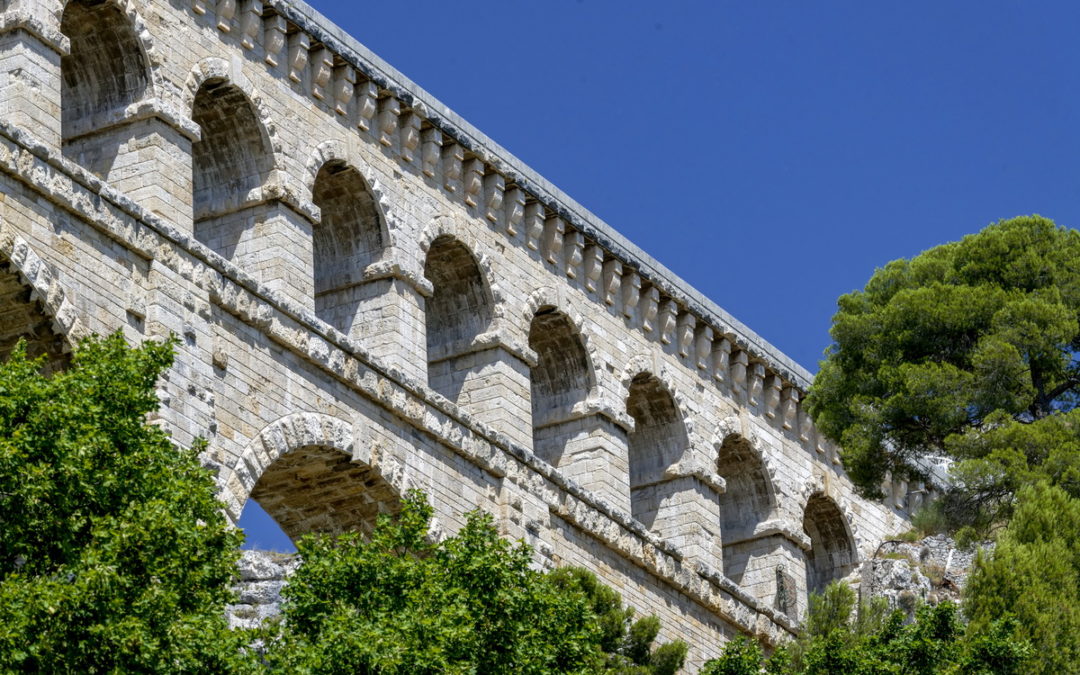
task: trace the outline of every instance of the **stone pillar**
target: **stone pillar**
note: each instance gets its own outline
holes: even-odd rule
[[[719,510],[718,487],[702,473],[684,474],[674,467],[675,471],[668,471],[662,479],[654,483],[633,488],[631,496],[639,519],[661,538],[676,546],[690,559],[704,561],[718,569],[722,567],[723,554],[720,541]]]
[[[198,239],[268,288],[281,294],[295,306],[314,313],[314,289],[312,243],[313,212],[301,205],[278,198],[269,199],[248,202],[235,209],[222,212],[197,214],[196,233]]]
[[[405,272],[396,266],[387,267],[377,262],[365,271],[365,281],[347,290],[357,318],[351,324],[350,336],[360,339],[362,344],[379,362],[396,369],[420,383],[427,382],[426,326],[424,311],[424,298],[432,294],[431,284],[421,274]]]
[[[69,52],[69,40],[60,32],[56,13],[59,6],[52,0],[11,0],[0,17],[0,120],[22,129],[51,149],[59,151],[61,139],[61,57]]]
[[[534,450],[538,456],[555,466],[566,476],[588,490],[600,496],[617,509],[629,513],[631,508],[629,484],[627,478],[629,471],[627,456],[627,421],[605,410],[594,412],[578,411],[558,419],[539,421],[534,428]]]
[[[153,339],[165,339],[170,335],[178,336],[173,365],[158,383],[158,395],[163,403],[157,413],[165,422],[174,441],[187,448],[200,436],[208,441],[213,461],[227,465],[217,430],[214,391],[220,377],[216,376],[211,361],[214,338],[213,314],[207,290],[192,283],[160,261],[150,261],[147,283],[145,334]]]
[[[497,330],[479,335],[466,345],[451,345],[451,349],[441,354],[429,355],[428,376],[430,386],[441,394],[454,401],[477,420],[506,435],[512,442],[526,448],[532,449],[530,369],[535,363],[535,354],[529,349],[513,343],[502,330]]]
[[[795,619],[806,609],[806,589],[804,567],[804,550],[808,549],[810,544],[805,534],[795,531],[780,520],[764,522],[747,531],[723,532],[724,574],[759,601]]]
[[[64,155],[100,177],[138,204],[155,213],[184,233],[192,234],[192,145],[200,137],[200,130],[194,122],[174,112],[155,98],[131,106],[116,119],[90,119],[84,127],[75,130],[64,143]]]
[[[249,260],[257,265],[259,281],[278,292],[303,309],[314,312],[314,272],[312,238],[313,221],[308,214],[302,213],[292,205],[280,200],[267,202],[264,218],[254,229],[256,246],[252,250]],[[251,263],[242,266],[250,270]]]

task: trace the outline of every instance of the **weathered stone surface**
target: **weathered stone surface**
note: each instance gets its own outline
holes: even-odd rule
[[[264,621],[280,615],[282,599],[281,592],[288,579],[300,563],[299,558],[293,555],[261,551],[244,550],[238,565],[240,576],[234,588],[236,599],[227,609],[230,626],[251,628],[257,626]]]
[[[860,575],[864,595],[886,597],[893,608],[899,607],[910,613],[916,601],[935,603],[948,599],[958,604],[978,550],[992,551],[992,542],[963,549],[958,547],[953,539],[942,533],[912,542],[891,540],[883,542],[873,558],[866,560]]]
[[[216,468],[224,507],[233,519],[255,497],[288,532],[368,530],[380,513],[393,513],[404,491],[419,487],[434,503],[437,532],[454,532],[470,509],[489,510],[503,533],[532,544],[539,567],[574,563],[594,570],[640,610],[660,615],[666,638],[681,636],[693,645],[691,667],[714,655],[727,637],[750,632],[773,644],[791,633],[811,588],[855,569],[888,533],[902,531],[913,503],[903,486],[889,486],[886,505],[858,499],[833,447],[815,432],[802,404],[809,374],[299,0],[264,0],[259,7],[222,1],[15,0],[0,11],[0,349],[23,337],[57,369],[72,343],[86,334],[122,331],[132,341],[178,335],[177,363],[159,385],[159,422],[181,446],[208,439],[207,464]],[[244,559],[245,615],[264,617],[277,590],[276,564]]]

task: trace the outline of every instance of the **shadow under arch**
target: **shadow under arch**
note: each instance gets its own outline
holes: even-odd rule
[[[729,433],[722,438],[717,449],[716,471],[725,481],[726,488],[719,498],[721,521],[721,530],[725,538],[741,539],[753,534],[755,526],[772,518],[777,506],[774,486],[760,451],[749,439],[738,433]]]
[[[594,434],[596,421],[589,419],[584,405],[597,384],[591,360],[579,328],[569,316],[552,305],[543,305],[537,309],[530,323],[527,346],[536,353],[537,360],[530,370],[530,381],[533,435],[533,447],[538,456],[557,467],[563,467],[564,454],[575,439]]]
[[[274,170],[273,152],[259,118],[251,102],[241,89],[224,78],[213,77],[205,80],[195,94],[191,112],[192,119],[201,129],[201,139],[192,146],[192,195],[195,238],[224,258],[242,266],[254,263],[262,255],[261,244],[253,234],[258,223],[268,218],[261,189],[268,181]]]
[[[150,62],[134,26],[115,1],[69,0],[61,15],[61,32],[70,40],[70,52],[61,57],[61,117],[64,138],[92,129],[91,121],[109,113],[120,114],[127,106],[153,94],[153,81]]]
[[[810,540],[811,546],[806,555],[806,588],[809,593],[820,592],[831,581],[845,577],[853,570],[858,562],[857,551],[847,518],[834,500],[823,493],[819,492],[810,495],[804,510],[803,528]]]
[[[466,370],[460,367],[460,360],[478,351],[477,338],[491,329],[495,318],[495,302],[491,289],[475,255],[463,242],[453,236],[443,234],[434,239],[428,248],[424,266],[424,275],[434,288],[432,294],[425,302],[425,317],[428,352],[428,378],[430,387],[452,401],[457,402],[465,384]]]
[[[20,339],[25,339],[29,357],[45,356],[44,372],[49,373],[64,369],[70,362],[70,351],[77,341],[89,334],[79,317],[79,313],[69,299],[52,267],[42,260],[22,237],[6,228],[0,220],[0,361],[7,359]]]
[[[70,51],[61,57],[61,135],[64,154],[101,177],[109,177],[124,147],[114,128],[125,123],[129,106],[153,97],[154,89],[151,63],[132,19],[115,0],[69,0],[61,15],[60,30],[70,41]]]
[[[0,362],[6,361],[20,340],[25,341],[27,356],[31,358],[45,357],[43,371],[48,374],[66,368],[70,362],[69,346],[64,336],[54,330],[54,323],[31,287],[23,282],[11,261],[0,256]]]
[[[631,508],[633,517],[648,527],[666,530],[669,524],[657,523],[658,514],[664,510],[664,502],[671,498],[669,483],[668,469],[682,460],[690,446],[688,431],[681,411],[674,396],[658,377],[648,372],[640,372],[631,379],[626,402],[628,414],[634,419],[634,428],[628,435],[628,456]]]
[[[313,227],[314,306],[317,316],[345,334],[352,334],[355,323],[363,319],[359,314],[364,299],[364,270],[382,257],[389,244],[389,234],[374,195],[363,175],[354,167],[339,159],[330,159],[317,171],[312,190],[312,201],[320,209],[321,221]]]

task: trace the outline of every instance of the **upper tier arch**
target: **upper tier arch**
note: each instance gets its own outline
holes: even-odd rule
[[[189,73],[181,90],[181,98],[184,110],[190,113],[194,108],[197,96],[208,83],[235,87],[244,97],[257,118],[260,138],[271,159],[270,166],[277,174],[268,177],[272,179],[271,186],[277,189],[285,189],[285,168],[282,142],[278,136],[277,126],[272,115],[251,80],[240,66],[217,57],[204,57],[195,64]]]
[[[320,174],[327,166],[338,166],[343,165],[356,171],[363,181],[364,190],[370,194],[375,217],[377,217],[383,249],[389,249],[395,246],[401,233],[401,224],[383,187],[375,173],[371,171],[367,164],[359,160],[356,153],[349,150],[343,142],[335,140],[327,140],[318,144],[305,163],[305,174],[303,178],[304,194],[314,202],[314,195],[317,181]]]
[[[70,51],[61,58],[62,84],[62,133],[65,141],[123,118],[127,107],[156,95],[153,70],[147,53],[148,31],[139,29],[140,17],[130,4],[114,1],[93,3],[86,0],[71,0],[65,4],[59,28],[70,41]]]

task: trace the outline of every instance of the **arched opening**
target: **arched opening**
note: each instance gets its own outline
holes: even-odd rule
[[[318,173],[313,187],[313,202],[321,209],[321,222],[313,228],[313,251],[315,306],[316,315],[342,332],[349,335],[359,318],[358,313],[363,300],[361,284],[364,268],[379,259],[384,245],[382,226],[374,198],[360,172],[342,162],[338,161],[325,164]]]
[[[729,534],[736,538],[742,538],[753,533],[755,526],[769,518],[775,505],[775,500],[768,473],[762,460],[746,438],[738,434],[729,434],[722,442],[718,451],[717,472],[725,481],[726,489],[719,499],[722,531],[726,539]]]
[[[761,568],[768,565],[768,558],[774,551],[776,543],[772,537],[755,538],[755,531],[758,525],[769,519],[775,506],[775,498],[769,475],[761,458],[748,439],[738,434],[728,434],[718,447],[717,472],[725,481],[726,491],[719,495],[719,505],[724,571],[726,576],[737,583],[758,582],[754,587],[761,587]]]
[[[689,444],[685,426],[672,395],[655,376],[642,372],[632,380],[627,401],[627,411],[635,421],[635,428],[628,436],[628,452],[632,515],[648,527],[652,527],[663,500],[672,496],[658,485],[666,480],[666,470],[681,459]]]
[[[66,7],[61,19],[61,32],[70,39],[70,52],[61,58],[62,84],[62,127],[65,140],[76,133],[91,130],[87,125],[103,114],[118,113],[145,96],[150,85],[147,63],[135,32],[125,16],[115,4],[98,0],[71,0]]]
[[[844,577],[853,570],[857,560],[856,551],[843,514],[833,500],[821,494],[814,494],[808,501],[805,509],[803,527],[811,542],[811,548],[806,558],[806,585],[808,592],[820,592],[830,581]]]
[[[84,139],[89,134],[120,121],[126,108],[146,97],[151,85],[147,61],[135,31],[123,13],[114,3],[97,0],[70,0],[61,17],[61,32],[70,39],[70,53],[61,57],[61,126],[64,152],[100,175],[108,175],[120,149],[115,139],[110,135]]]
[[[336,449],[318,446],[304,446],[281,456],[267,468],[256,483],[250,495],[293,541],[305,533],[323,533],[336,534],[349,531],[371,532],[380,513],[395,514],[401,509],[398,492],[373,469],[363,464],[353,462],[351,456]]]
[[[566,315],[551,307],[546,307],[537,312],[530,326],[529,345],[537,354],[537,365],[531,369],[532,408],[534,425],[569,415],[574,404],[584,401],[592,385],[587,353],[574,325]]]
[[[587,353],[581,339],[569,317],[552,307],[544,307],[537,312],[530,325],[529,346],[537,355],[536,365],[530,369],[534,451],[543,459],[558,467],[569,440],[584,429],[573,428],[574,406],[585,400],[592,386],[592,376]]]
[[[458,240],[444,235],[434,240],[429,248],[424,268],[424,276],[432,283],[433,293],[426,301],[426,324],[429,372],[429,386],[452,401],[457,401],[469,370],[462,359],[476,351],[475,338],[489,329],[494,317],[492,298],[479,267],[471,252]]]
[[[53,330],[53,323],[38,300],[32,299],[32,288],[23,284],[16,269],[9,260],[0,260],[0,361],[6,361],[20,339],[25,340],[27,355],[32,358],[44,356],[43,372],[47,374],[64,369],[71,361],[64,349],[64,338]]]
[[[238,524],[245,532],[244,554],[241,562],[238,599],[229,609],[231,623],[253,627],[280,613],[279,599],[275,601],[275,593],[267,593],[267,587],[278,589],[288,581],[289,570],[301,563],[293,554],[298,537],[311,533],[335,535],[347,532],[359,532],[366,536],[371,534],[381,514],[393,515],[400,511],[400,493],[374,469],[353,459],[351,452],[318,443],[318,425],[307,419],[299,428],[294,423],[280,425],[278,430],[308,438],[296,442],[297,447],[280,455],[265,468],[253,487],[242,510]],[[260,462],[245,456],[249,470]]]
[[[237,259],[247,251],[241,250],[241,235],[255,224],[253,214],[239,208],[251,199],[251,193],[261,187],[272,169],[272,155],[265,144],[260,123],[249,101],[237,87],[222,80],[210,80],[203,84],[193,102],[192,119],[201,127],[201,140],[192,146],[194,229],[196,238],[227,259]]]

